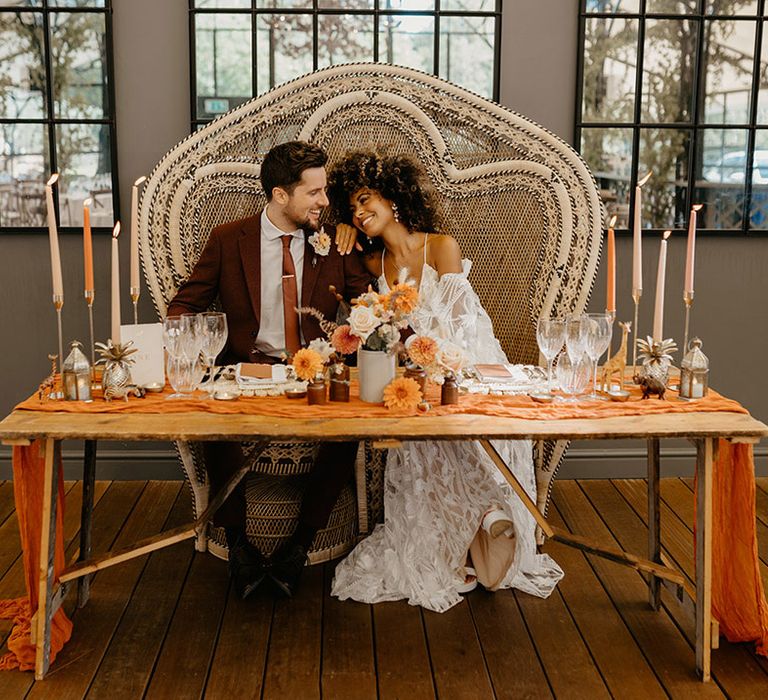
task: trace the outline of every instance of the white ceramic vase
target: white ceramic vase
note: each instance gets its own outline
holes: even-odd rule
[[[396,358],[394,354],[383,351],[366,350],[361,348],[358,352],[358,372],[360,397],[362,401],[372,403],[383,403],[383,392],[386,386],[395,378],[396,370]]]

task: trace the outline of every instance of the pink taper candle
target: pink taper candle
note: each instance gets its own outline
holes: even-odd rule
[[[120,222],[117,222],[114,227],[112,236],[111,281],[111,339],[114,345],[120,343],[120,331],[121,319],[120,296],[119,253],[118,240],[120,229]]]
[[[93,261],[92,234],[90,220],[90,206],[93,201],[89,198],[84,200],[83,205],[83,239],[84,261],[84,292],[87,299],[89,293],[93,293],[95,288],[93,273]]]
[[[142,176],[135,181],[132,187],[131,207],[130,238],[130,290],[132,298],[139,296],[140,290],[139,257],[138,228],[138,191],[141,184],[145,181],[146,177]]]
[[[684,290],[684,298],[692,298],[694,291],[694,274],[697,213],[704,206],[700,204],[692,206],[689,223],[685,271]]]
[[[667,240],[671,234],[670,230],[664,232],[660,246],[657,272],[656,291],[653,324],[653,340],[659,342],[663,340],[664,300],[665,294],[665,279],[667,252]]]
[[[60,176],[54,172],[45,185],[45,190],[47,210],[47,218],[49,233],[49,238],[52,278],[52,293],[56,300],[63,301],[63,284],[60,254],[57,229],[53,196],[53,187]]]
[[[607,242],[607,280],[606,303],[606,312],[611,313],[615,313],[616,307],[616,302],[615,298],[616,288],[615,284],[616,276],[616,266],[615,233],[614,228],[617,218],[614,214],[609,223]]]
[[[633,216],[633,275],[632,284],[633,296],[639,297],[642,293],[642,238],[641,217],[642,203],[641,188],[648,180],[652,174],[652,170],[637,183],[635,190],[635,196]]]

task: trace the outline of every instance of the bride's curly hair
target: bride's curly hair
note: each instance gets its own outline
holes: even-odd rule
[[[364,187],[375,191],[396,205],[399,219],[409,231],[435,232],[439,230],[441,216],[433,193],[420,167],[408,156],[388,156],[371,151],[351,152],[332,167],[329,174],[328,189],[332,221],[352,224],[352,213],[349,202],[350,196]],[[367,250],[383,247],[383,242],[378,238],[370,241],[363,235]]]

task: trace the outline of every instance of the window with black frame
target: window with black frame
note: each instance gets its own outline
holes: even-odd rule
[[[190,30],[192,67],[192,128],[196,129],[223,113],[279,84],[314,70],[343,63],[377,61],[407,66],[440,76],[489,98],[498,99],[500,42],[501,0],[190,0]]]
[[[44,185],[52,172],[60,173],[57,195],[58,216],[61,229],[83,226],[83,199],[92,198],[91,217],[93,227],[112,227],[116,209],[115,134],[111,37],[111,0],[0,0],[0,229],[7,232],[43,228],[46,224]]]
[[[594,173],[610,215],[618,215],[617,228],[628,228],[635,182],[651,170],[654,174],[643,188],[642,224],[654,230],[686,228],[691,204],[705,204],[697,219],[699,229],[732,233],[768,231],[768,33],[765,28],[767,0],[582,0],[580,15],[579,83],[577,93],[576,145]]]

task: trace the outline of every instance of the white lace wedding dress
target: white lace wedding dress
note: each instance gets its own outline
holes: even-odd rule
[[[536,553],[534,520],[477,441],[417,441],[404,443],[401,448],[388,451],[384,487],[385,520],[337,566],[331,592],[337,597],[371,603],[407,598],[409,603],[442,613],[462,600],[457,590],[463,583],[467,550],[476,538],[481,519],[490,508],[499,507],[515,525],[516,537],[506,543],[511,549],[498,578],[497,588],[513,587],[539,597],[547,597],[564,574],[550,556]],[[460,340],[470,364],[507,362],[489,319],[467,277],[472,262],[464,260],[462,273],[445,274],[439,278],[436,270],[425,262],[419,287],[420,303],[411,323],[415,333]],[[492,442],[535,503],[536,493],[531,441],[500,440]],[[494,542],[482,532],[491,547],[503,547],[504,534]],[[379,281],[380,292],[388,290],[384,274]]]

